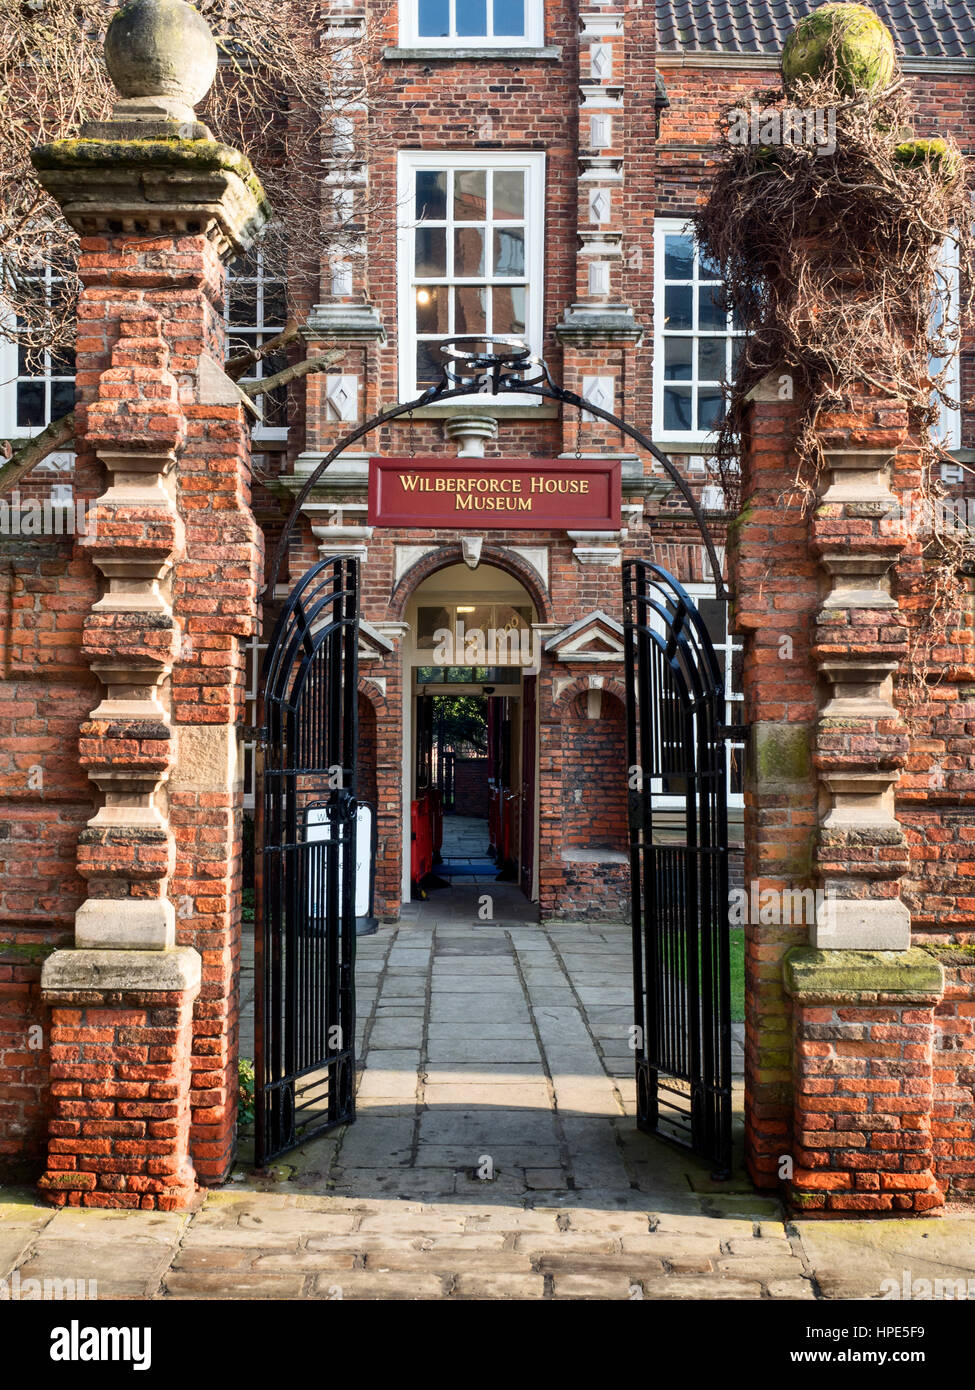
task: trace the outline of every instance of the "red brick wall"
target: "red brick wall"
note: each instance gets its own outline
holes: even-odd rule
[[[0,916],[0,1164],[40,1160],[45,1145],[48,1098],[49,1011],[39,996],[40,965],[47,951],[72,939],[75,910],[86,894],[76,863],[78,836],[95,809],[92,788],[76,757],[80,726],[94,702],[95,681],[80,654],[81,617],[99,591],[89,563],[78,556],[72,539],[0,537]],[[80,496],[95,494],[91,474],[81,467],[74,481]]]
[[[488,760],[484,758],[456,758],[454,764],[454,776],[455,796],[454,813],[460,815],[486,818],[488,811]]]
[[[934,1011],[932,1128],[935,1172],[950,1197],[972,1198],[975,1193],[975,952],[971,947],[933,948],[945,971],[945,995]]]
[[[626,735],[624,706],[613,696],[602,696],[598,717],[589,717],[587,693],[581,693],[574,698],[562,722],[562,743],[563,845],[567,848],[595,848],[626,852],[628,847],[626,780]]]

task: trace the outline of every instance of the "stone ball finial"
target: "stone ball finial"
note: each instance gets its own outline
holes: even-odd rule
[[[205,20],[193,6],[181,0],[133,0],[115,13],[108,27],[104,47],[106,65],[113,82],[123,100],[116,108],[117,115],[192,119],[194,106],[204,97],[213,82],[217,67],[217,46]]]
[[[820,78],[832,73],[839,91],[848,96],[882,89],[890,83],[897,69],[896,49],[889,29],[869,6],[852,3],[827,3],[810,12],[796,24],[783,49],[781,68],[785,90],[790,96],[794,95],[802,78]]]

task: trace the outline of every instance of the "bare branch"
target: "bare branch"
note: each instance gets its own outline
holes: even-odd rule
[[[336,349],[320,356],[299,361],[271,377],[244,384],[241,388],[250,398],[256,398],[289,384],[308,375],[326,370],[344,357],[344,351]]]
[[[300,331],[297,321],[290,320],[283,331],[260,346],[229,358],[224,365],[225,372],[232,380],[237,381],[247,373],[248,369],[256,365],[267,357],[298,338]]]
[[[75,430],[75,414],[71,412],[50,424],[39,434],[18,448],[0,468],[0,495],[10,492],[34,468],[53,452],[73,442]]]

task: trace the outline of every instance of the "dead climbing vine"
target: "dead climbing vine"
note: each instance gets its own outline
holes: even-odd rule
[[[912,499],[911,521],[923,549],[926,601],[923,628],[914,631],[915,695],[938,676],[931,654],[948,643],[962,601],[969,534],[938,501],[944,494],[936,465],[946,455],[934,431],[942,410],[959,406],[951,394],[949,362],[957,348],[960,323],[971,310],[973,250],[971,191],[962,157],[950,135],[934,141],[915,139],[911,103],[902,77],[880,92],[845,96],[831,76],[804,79],[790,90],[756,93],[757,133],[761,142],[785,109],[835,113],[835,149],[811,143],[735,143],[735,111],[726,112],[722,124],[723,157],[694,225],[701,248],[719,267],[746,334],[712,464],[731,509],[738,511],[740,441],[749,394],[768,375],[791,378],[791,389],[803,410],[797,443],[794,504],[808,510],[818,495],[824,463],[817,422],[823,411],[864,390],[907,402],[911,432],[921,451],[921,496]],[[941,247],[956,247],[962,289],[949,312],[948,279]]]

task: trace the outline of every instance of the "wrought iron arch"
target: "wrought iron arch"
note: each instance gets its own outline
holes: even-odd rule
[[[358,562],[345,555],[317,563],[290,592],[270,638],[260,680],[257,819],[257,1158],[262,1164],[313,1135],[354,1118],[356,787],[359,583]],[[730,1130],[727,1018],[727,942],[713,926],[727,919],[727,822],[722,744],[720,771],[714,761],[720,741],[717,664],[706,630],[688,596],[666,572],[639,560],[624,566],[629,762],[657,770],[630,806],[637,1010],[646,1037],[637,1064],[641,1126],[654,1129],[668,1076],[686,1089],[689,1133],[694,1146],[726,1163]],[[294,527],[317,480],[344,449],[387,422],[430,404],[484,394],[528,394],[573,406],[611,424],[659,460],[690,508],[708,552],[719,596],[725,596],[716,550],[701,509],[682,475],[638,428],[554,383],[544,362],[510,341],[502,352],[455,350],[440,382],[412,401],[381,412],[340,440],[305,481],[277,546],[264,595],[273,596]],[[654,840],[653,776],[685,779],[685,823],[694,834],[682,857]],[[718,1002],[718,1015],[703,1010],[701,991]],[[675,883],[692,891],[665,898]]]
[[[726,727],[724,678],[706,626],[691,598],[673,576],[655,564],[636,559],[625,562],[623,573],[636,1067],[638,1127],[684,1141],[715,1164],[716,1176],[727,1176],[731,1165],[731,1013],[726,739],[739,731]]]
[[[641,430],[609,411],[555,383],[544,360],[518,340],[474,335],[446,340],[441,348],[454,356],[443,365],[441,380],[411,401],[384,409],[340,439],[309,475],[296,497],[274,554],[265,593],[273,596],[290,542],[304,504],[323,473],[347,448],[386,423],[425,407],[471,396],[525,394],[567,405],[609,423],[657,459],[682,496],[692,514],[707,551],[719,599],[726,597],[717,551],[703,511],[678,467]],[[503,344],[507,351],[454,350],[454,343]]]

